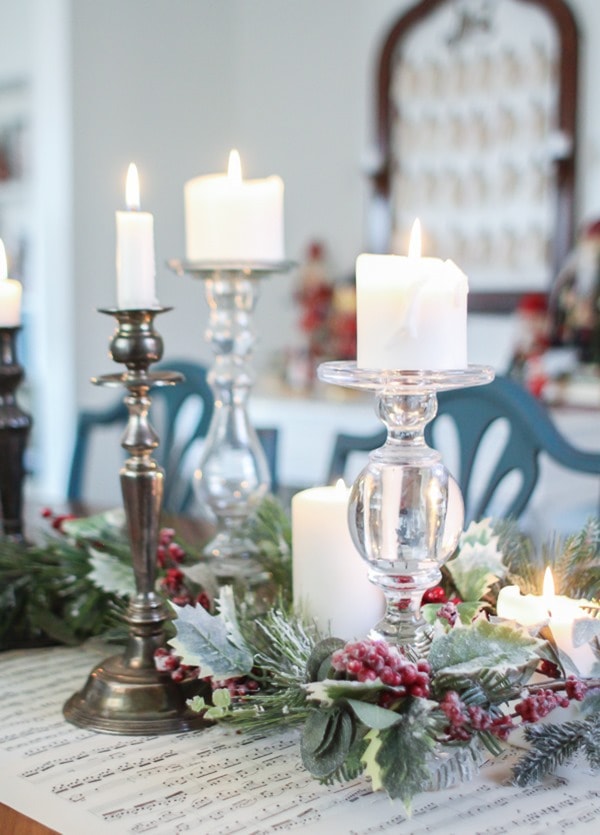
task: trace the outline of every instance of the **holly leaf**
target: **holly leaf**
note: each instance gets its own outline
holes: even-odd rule
[[[512,625],[490,623],[485,619],[479,619],[469,626],[459,626],[434,641],[431,646],[428,660],[438,679],[442,676],[473,678],[482,671],[491,669],[508,677],[517,672],[521,673],[525,668],[535,668],[538,662],[545,643],[540,639],[531,636],[524,630],[515,629]]]
[[[227,637],[232,644],[242,650],[249,651],[240,629],[237,618],[236,605],[232,586],[225,586],[221,588],[218,600],[216,600],[218,615],[225,625],[227,632]]]
[[[434,740],[430,732],[429,710],[428,703],[418,699],[412,699],[407,702],[408,707],[405,713],[400,715],[400,721],[387,729],[369,731],[366,737],[368,744],[362,759],[365,766],[365,774],[371,779],[373,791],[384,789],[391,799],[401,799],[409,813],[413,796],[427,785],[430,776],[428,761],[435,744]]]
[[[350,750],[354,735],[353,723],[350,715],[346,710],[338,708],[311,711],[304,725],[301,743],[301,753],[303,764],[312,775],[318,778],[326,778],[341,768]]]
[[[466,601],[476,601],[482,599],[495,583],[506,576],[507,569],[502,560],[502,554],[499,548],[499,537],[494,534],[491,520],[486,519],[479,522],[470,524],[467,530],[461,537],[457,555],[447,563],[447,568],[462,599]]]
[[[381,730],[393,726],[402,720],[402,716],[393,711],[368,702],[352,699],[348,699],[347,701],[356,716],[363,724],[372,729]]]
[[[118,557],[108,552],[104,552],[90,547],[88,551],[91,570],[87,578],[99,588],[106,592],[128,597],[133,597],[136,592],[135,579],[132,565],[124,562]]]
[[[333,637],[328,637],[318,642],[311,651],[307,664],[307,675],[310,681],[316,681],[326,679],[333,671],[331,663],[331,654],[344,646],[344,640]]]
[[[232,678],[246,675],[251,671],[253,664],[253,656],[240,633],[236,631],[229,616],[221,613],[214,615],[209,614],[201,605],[181,607],[170,602],[178,618],[174,623],[177,635],[168,642],[186,665],[199,666],[203,676],[210,676],[218,678]]]
[[[350,681],[330,679],[325,679],[321,681],[315,681],[303,685],[308,701],[316,701],[325,706],[331,706],[340,699],[365,699],[382,690],[394,690],[385,685],[379,680],[368,682]]]

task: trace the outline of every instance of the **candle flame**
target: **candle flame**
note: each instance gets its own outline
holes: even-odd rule
[[[343,479],[339,478],[336,483],[336,490],[346,490],[347,488],[345,483]]]
[[[137,168],[134,163],[130,163],[127,174],[126,183],[126,205],[128,210],[140,210],[140,193],[139,178]]]
[[[236,149],[232,149],[229,156],[228,169],[228,178],[231,183],[238,184],[242,183],[242,176],[241,161],[239,153]]]
[[[547,608],[549,616],[552,614],[552,610],[555,604],[555,585],[553,575],[550,567],[547,565],[544,576],[542,591],[542,595],[545,607]]]
[[[422,243],[421,226],[420,221],[417,217],[413,224],[411,232],[408,253],[408,258],[421,258]]]
[[[7,278],[8,271],[7,264],[7,260],[5,248],[3,241],[0,238],[0,280],[3,280]]]

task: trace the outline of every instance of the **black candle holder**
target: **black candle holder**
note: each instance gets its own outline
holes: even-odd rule
[[[2,529],[5,536],[15,541],[23,541],[23,483],[25,475],[24,455],[32,423],[31,417],[22,410],[17,403],[15,393],[24,376],[24,368],[17,362],[16,347],[16,339],[20,327],[0,327],[0,508],[2,519]]]

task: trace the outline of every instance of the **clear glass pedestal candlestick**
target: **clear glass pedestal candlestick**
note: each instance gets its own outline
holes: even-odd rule
[[[354,543],[368,566],[369,579],[383,590],[387,603],[384,617],[374,628],[375,632],[390,642],[400,645],[414,644],[423,622],[420,612],[422,594],[441,580],[440,567],[454,552],[463,529],[464,505],[460,488],[445,466],[440,453],[427,445],[424,435],[425,428],[437,412],[437,391],[484,384],[494,378],[492,368],[476,366],[454,371],[394,371],[357,368],[355,362],[328,362],[319,366],[318,377],[325,382],[375,392],[377,399],[376,412],[387,428],[388,435],[384,445],[370,453],[368,462],[352,485],[348,510],[349,527]]]
[[[214,363],[207,377],[216,398],[213,417],[195,476],[196,493],[200,501],[210,509],[216,520],[216,534],[204,549],[205,556],[212,560],[215,573],[219,578],[256,577],[257,566],[251,558],[256,546],[240,532],[244,523],[269,491],[271,485],[270,472],[265,453],[249,418],[247,406],[255,378],[252,362],[252,353],[256,338],[253,326],[253,314],[260,293],[261,279],[271,274],[286,271],[292,266],[291,262],[244,264],[171,261],[170,266],[176,272],[202,279],[209,308],[209,321],[205,336],[214,353]]]

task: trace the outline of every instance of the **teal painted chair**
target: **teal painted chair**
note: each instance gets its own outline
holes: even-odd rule
[[[505,495],[501,515],[517,519],[523,514],[537,484],[540,473],[540,456],[543,452],[559,464],[572,471],[600,476],[600,454],[578,450],[562,436],[553,423],[545,407],[514,380],[498,376],[489,385],[438,393],[438,413],[426,430],[426,440],[433,447],[439,446],[436,435],[442,421],[452,422],[454,428],[456,466],[452,466],[444,455],[445,462],[460,485],[465,501],[467,522],[480,519],[488,515],[497,515],[494,504],[502,490]],[[345,474],[350,455],[356,452],[367,452],[382,445],[387,437],[384,429],[377,433],[362,437],[339,433],[336,439],[331,459],[328,478],[331,483]],[[503,429],[488,442],[486,436],[499,429]]]
[[[150,418],[159,435],[160,443],[153,457],[165,471],[163,506],[168,512],[184,515],[191,510],[194,499],[192,473],[198,462],[202,440],[206,437],[214,410],[214,397],[207,380],[207,370],[204,366],[186,361],[169,361],[164,367],[184,375],[184,381],[174,386],[158,386],[152,389]],[[66,497],[71,502],[85,502],[84,488],[86,469],[94,430],[103,427],[127,424],[128,412],[123,399],[105,409],[82,411],[78,417],[75,442]],[[267,428],[256,430],[265,452],[271,475],[273,493],[277,488],[277,456],[278,434],[276,429]]]

